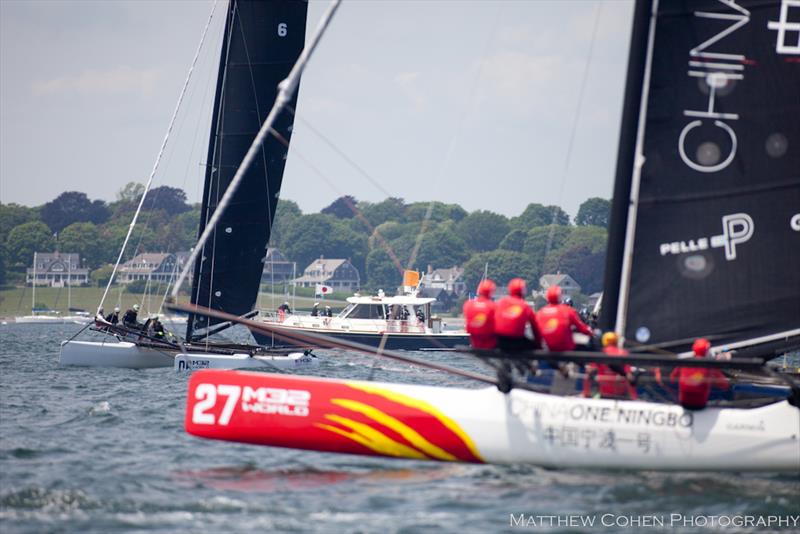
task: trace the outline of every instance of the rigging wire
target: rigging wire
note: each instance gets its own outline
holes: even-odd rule
[[[132,233],[148,192],[152,184],[153,179],[158,168],[166,145],[169,138],[184,97],[188,85],[191,79],[194,68],[201,51],[217,5],[217,0],[215,0],[202,34],[201,39],[190,67],[179,96],[178,100],[163,141],[152,170],[147,182],[138,206],[130,225],[124,241],[100,302],[96,314],[102,308],[117,270],[123,257],[128,242]]]
[[[321,170],[293,146],[292,149],[293,159],[298,159],[301,161],[339,195],[354,215],[369,231],[371,236],[375,236],[379,243],[389,256],[394,266],[398,268],[399,272],[403,272],[402,264],[395,252],[376,227],[372,225],[359,208],[336,186],[334,181],[324,174]],[[288,148],[290,143],[277,131],[271,129],[270,134]]]
[[[222,79],[220,83],[219,108],[213,110],[213,114],[219,112],[219,120],[216,125],[211,164],[209,175],[208,185],[210,188],[216,178],[215,199],[218,206],[220,201],[221,170],[224,146],[222,142],[224,135],[226,115],[221,111],[225,108],[227,96],[226,89],[233,31],[227,32],[223,28],[223,39],[227,39],[225,46],[225,54],[224,67],[221,73]],[[213,237],[211,245],[210,263],[208,275],[208,299],[206,305],[211,308],[214,291],[217,235],[216,227],[213,227]],[[203,270],[202,265],[206,259],[205,246],[196,245],[195,249],[200,248],[202,254],[198,271],[197,288],[191,287],[195,296],[195,300],[199,302],[202,283]],[[206,217],[204,231],[208,228],[209,222],[213,215],[211,211],[211,190],[207,199],[204,194],[204,199],[207,203],[206,207]],[[233,10],[230,14],[230,19],[226,21],[226,25],[233,25],[233,18],[237,16],[239,4],[234,4]],[[187,334],[193,327],[194,316],[189,316],[187,327]],[[180,288],[178,282],[173,288],[175,300],[177,300],[177,292]],[[185,268],[192,266],[193,261],[187,261]],[[207,335],[205,341],[207,349],[209,341]],[[218,166],[214,167],[214,161],[218,162]]]
[[[365,225],[376,238],[389,256],[392,262],[402,275],[404,271],[401,261],[390,245],[383,237],[377,229],[373,227],[358,208],[347,197],[343,196],[347,205],[358,219]],[[294,109],[288,108],[295,116],[313,132],[371,183],[389,196],[392,196],[361,167],[305,120],[297,115]],[[457,145],[457,141],[468,113],[466,109],[460,114],[457,126],[451,139],[441,167],[433,183],[439,184],[448,166]],[[408,262],[408,270],[412,267],[415,261],[425,233],[430,221],[435,203],[429,202],[418,234]],[[298,158],[307,165],[335,191],[341,195],[336,186],[314,165],[306,158],[299,154],[295,145],[292,156]],[[464,102],[465,109],[472,104],[479,81],[482,77],[484,63],[481,63],[471,84],[468,95]],[[486,56],[486,51],[495,38],[502,8],[496,12],[495,20],[490,35],[485,44],[482,55]],[[288,147],[288,142],[275,130],[271,129],[270,133]],[[381,349],[389,334],[384,333]]]
[[[224,21],[220,35],[219,46],[224,57],[220,57],[219,69],[216,81],[217,92],[211,109],[210,128],[210,136],[207,149],[207,160],[204,166],[204,189],[201,199],[201,210],[200,231],[204,230],[210,218],[212,190],[216,179],[216,201],[219,202],[219,167],[214,166],[214,161],[220,161],[221,156],[217,152],[222,150],[220,143],[225,117],[220,111],[224,107],[226,95],[225,91],[232,33],[228,31],[234,15],[233,11],[239,4],[229,4],[229,9]],[[201,250],[202,255],[196,265],[189,264],[188,268],[195,268],[196,279],[192,283],[190,301],[198,303],[201,297],[200,290],[203,279],[203,266],[207,258],[204,245]],[[215,230],[211,250],[210,275],[207,306],[211,306],[214,278],[216,235]],[[189,316],[187,322],[186,336],[188,340],[195,325],[195,316]],[[208,348],[208,339],[205,346]],[[177,301],[177,296],[172,297]]]
[[[402,264],[389,243],[383,237],[377,228],[373,227],[360,210],[345,196],[343,196],[346,204],[360,221],[366,226],[377,239],[401,274],[403,273],[403,269]],[[334,191],[338,191],[332,180],[307,158],[295,148],[293,150],[293,158],[301,161],[320,178],[330,186]],[[281,136],[278,132],[271,130],[271,134],[287,147],[289,146],[287,140]],[[431,343],[436,344],[441,348],[447,348],[437,340],[432,339]],[[388,334],[384,333],[381,342],[381,348],[388,338]]]
[[[296,112],[296,110],[287,105],[287,110],[298,120],[352,167],[377,189],[388,197],[393,196],[383,186],[362,167],[337,146],[326,136],[301,115]],[[330,184],[336,193],[341,193],[331,182]],[[292,149],[297,150],[294,146]]]
[[[335,186],[334,182],[326,177],[322,172],[307,159],[297,152],[297,147],[293,146],[292,153],[304,162],[338,194],[343,198],[347,206],[378,241],[400,273],[412,267],[414,263],[430,220],[435,203],[432,201],[428,203],[414,247],[408,261],[408,266],[404,268],[397,255],[390,245],[381,234],[364,216],[360,209]],[[352,167],[371,184],[388,197],[393,197],[381,184],[326,136],[301,115],[297,114],[295,109],[287,107],[290,113]],[[433,182],[438,185],[448,166],[466,117],[468,112],[463,111],[460,115],[456,130],[450,141],[442,166]],[[479,81],[482,77],[484,63],[482,62],[470,86],[470,90],[464,104],[466,108],[471,105],[475,95]],[[489,46],[495,39],[502,9],[497,10],[492,29],[485,44],[481,57],[485,57]],[[289,145],[274,129],[272,133],[287,146]]]
[[[452,156],[455,150],[468,113],[468,108],[473,107],[473,102],[477,90],[478,82],[482,78],[485,62],[481,61],[469,89],[468,95],[464,102],[464,107],[459,115],[458,122],[450,141],[439,171],[431,183],[433,192],[438,191],[442,179],[449,167]],[[423,239],[431,220],[434,204],[433,200],[429,203],[413,248],[409,257],[408,266],[413,266],[422,244]],[[490,45],[495,39],[503,7],[502,3],[495,15],[495,19],[484,46],[481,57],[485,57]]]
[[[544,269],[546,260],[551,250],[556,228],[556,218],[564,195],[565,187],[570,166],[573,147],[581,116],[582,109],[584,101],[584,95],[595,46],[599,20],[602,12],[603,2],[601,0],[595,9],[595,14],[588,52],[579,90],[577,105],[567,146],[558,195],[556,199],[556,205],[553,206],[551,222],[544,254],[542,258],[542,269]]]
[[[131,259],[137,257],[142,249],[142,244],[144,240],[152,218],[154,209],[161,192],[160,188],[155,188],[154,196],[151,189],[150,201],[150,209],[143,205],[142,208],[145,214],[144,222],[138,225],[140,230],[137,242],[131,255]],[[175,147],[173,144],[171,149],[168,147],[165,151],[165,156],[164,163],[161,168],[167,170],[170,168],[175,151]],[[179,139],[184,126],[187,122],[187,116],[178,114],[176,119],[177,129],[175,133]],[[187,87],[186,103],[191,109],[191,104],[196,94],[192,89]],[[199,128],[200,119],[198,113],[198,119],[195,125],[195,131],[192,152],[195,150],[200,129]],[[187,165],[181,186],[181,190],[185,190],[185,186],[188,178],[188,171],[189,167]],[[205,88],[203,99],[203,105],[205,102],[209,91],[208,84],[202,84]],[[140,305],[144,308],[144,301],[148,294],[146,286]],[[168,245],[166,252],[168,255],[171,251],[172,245]],[[120,301],[116,304],[120,307]],[[209,72],[209,79],[212,73]],[[148,315],[150,310],[148,305]]]

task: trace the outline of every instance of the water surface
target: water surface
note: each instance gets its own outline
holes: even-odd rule
[[[800,481],[793,475],[631,473],[548,470],[527,466],[492,466],[448,464],[325,454],[203,440],[186,435],[182,427],[186,377],[168,369],[137,370],[58,367],[58,343],[81,327],[73,325],[11,325],[0,326],[0,533],[25,532],[355,532],[375,533],[637,531],[628,518],[683,516],[800,514]],[[377,362],[347,353],[319,351],[325,360],[312,373],[322,376],[467,386],[461,379],[389,361]],[[586,528],[549,526],[547,517],[528,527],[511,526],[511,515],[595,517],[595,526]],[[477,364],[457,361],[457,354],[425,352],[414,355],[478,369]],[[764,531],[758,528],[722,528],[729,532]],[[676,531],[698,531],[688,526]]]

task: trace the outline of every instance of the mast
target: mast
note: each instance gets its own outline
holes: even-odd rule
[[[126,247],[143,207],[146,196],[149,191],[163,155],[168,141],[180,109],[189,83],[192,77],[193,70],[203,46],[217,4],[215,0],[201,37],[199,44],[180,93],[179,97],[160,149],[149,177],[146,183],[137,207],[130,224],[108,282],[98,305],[98,311],[102,307],[110,289],[118,268],[121,263]]]
[[[618,148],[617,163],[609,226],[609,235],[605,269],[601,314],[599,320],[599,326],[604,331],[610,331],[615,329],[618,299],[620,291],[623,255],[630,199],[632,170],[634,165],[636,143],[635,140],[641,111],[642,91],[647,55],[647,47],[652,9],[652,0],[642,0],[635,3],[629,53],[626,84]]]
[[[35,316],[35,290],[36,286],[37,266],[37,252],[34,252],[34,264],[33,268],[32,289],[32,301],[31,314]]]
[[[635,238],[636,222],[638,207],[642,168],[645,162],[644,147],[644,136],[652,61],[653,48],[656,25],[656,15],[658,8],[658,0],[653,0],[648,28],[647,47],[642,85],[634,154],[634,158],[630,189],[628,212],[625,233],[625,239],[622,258],[622,269],[620,281],[616,318],[614,330],[620,338],[624,339],[625,334],[632,262],[633,247]]]
[[[213,164],[216,141],[219,135],[218,128],[220,103],[227,59],[227,54],[231,23],[235,0],[230,0],[224,29],[213,109],[210,131],[210,137],[206,162],[204,186],[199,229],[199,236],[204,231],[209,215],[209,210],[212,179],[214,172]],[[191,303],[197,303],[199,284],[203,254],[200,261],[196,261],[194,265],[191,292]],[[191,339],[195,315],[189,314],[187,321],[187,327],[186,340]]]
[[[68,276],[67,280],[68,288],[68,313],[72,312],[71,311],[71,257],[69,253],[67,254],[68,266]]]

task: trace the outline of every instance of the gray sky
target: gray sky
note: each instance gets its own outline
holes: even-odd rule
[[[485,209],[516,216],[530,202],[561,205],[572,215],[587,197],[611,195],[633,3],[625,0],[435,1],[344,1],[301,82],[298,113],[281,196],[296,201],[305,212],[317,211],[342,194],[351,194],[360,200],[381,201],[387,193],[410,201],[433,200],[459,203],[468,210]],[[213,2],[204,0],[160,1],[32,1],[0,0],[0,201],[38,206],[65,190],[85,191],[90,197],[111,200],[128,181],[147,181]],[[154,185],[182,186],[194,202],[201,194],[201,169],[208,139],[208,123],[225,2],[220,0],[201,58]],[[372,185],[310,129],[319,131],[381,186]],[[588,63],[588,73],[569,162],[566,154],[580,102],[581,81]],[[311,1],[308,26],[315,27],[328,2]],[[595,22],[598,30],[590,53],[590,42]]]

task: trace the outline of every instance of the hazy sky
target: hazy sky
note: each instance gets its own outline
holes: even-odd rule
[[[281,197],[296,201],[305,212],[317,211],[344,193],[369,201],[381,200],[389,194],[411,201],[434,200],[459,203],[468,210],[487,209],[515,216],[530,202],[561,205],[572,215],[587,197],[611,195],[633,3],[624,0],[434,1],[344,1],[302,79],[296,121]],[[65,190],[85,191],[90,197],[111,200],[128,181],[147,181],[213,2],[205,0],[159,1],[32,1],[0,0],[0,201],[38,206]],[[220,0],[201,58],[154,185],[183,187],[193,202],[199,198],[225,2]],[[328,2],[310,2],[309,27],[315,27]],[[375,186],[328,145],[329,141],[380,185]],[[575,137],[569,162],[566,153],[575,126]],[[579,96],[586,67],[588,71],[582,102]]]

